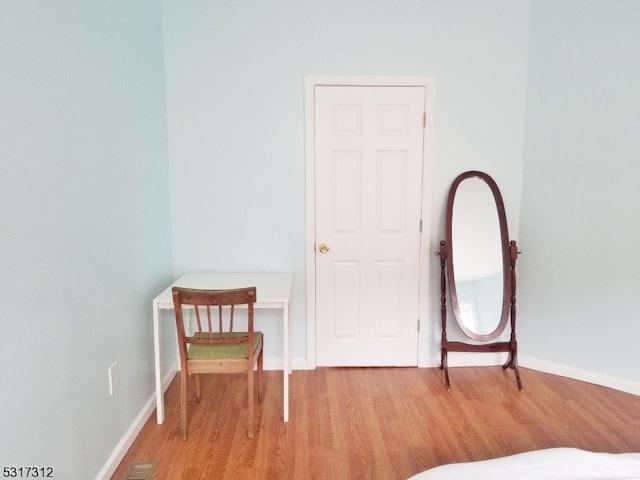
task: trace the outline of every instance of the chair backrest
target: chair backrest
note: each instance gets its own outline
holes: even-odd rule
[[[256,299],[256,288],[252,287],[224,290],[207,290],[173,287],[172,289],[179,345],[181,354],[186,358],[188,344],[205,344],[214,345],[248,342],[249,353],[253,351],[253,312]],[[234,315],[236,306],[247,306],[247,333],[239,334],[234,331]],[[196,331],[189,335],[185,332],[184,321],[185,307],[194,310],[196,321]]]

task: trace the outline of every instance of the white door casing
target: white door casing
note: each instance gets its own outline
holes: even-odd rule
[[[430,176],[430,150],[431,128],[424,128],[423,117],[425,110],[429,116],[433,85],[430,79],[412,78],[393,83],[386,79],[355,79],[345,85],[344,79],[331,83],[325,78],[307,77],[307,247],[313,250],[307,253],[307,366],[324,365],[409,365],[424,364],[425,335],[418,336],[418,318],[426,312],[428,273],[428,221],[429,191],[422,191],[430,183],[423,180],[423,175]],[[329,252],[317,253],[315,242],[328,244]]]

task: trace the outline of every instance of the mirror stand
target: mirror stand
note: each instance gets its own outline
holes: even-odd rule
[[[440,368],[444,370],[445,381],[447,390],[451,391],[448,367],[448,352],[509,352],[508,358],[502,369],[512,368],[515,373],[518,389],[523,391],[519,370],[517,358],[516,322],[516,289],[515,268],[518,252],[515,240],[509,242],[511,287],[510,292],[510,323],[511,329],[510,340],[498,342],[479,344],[472,344],[459,341],[448,341],[447,336],[447,307],[446,303],[447,297],[446,265],[447,259],[447,246],[445,241],[441,241],[439,251],[435,254],[440,257],[441,275],[441,319],[442,325],[441,348],[441,364]]]

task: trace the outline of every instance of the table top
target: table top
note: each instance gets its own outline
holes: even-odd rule
[[[282,308],[284,304],[289,302],[290,298],[292,282],[292,274],[283,272],[191,272],[183,275],[156,297],[153,301],[154,307],[165,309],[173,309],[172,286],[201,289],[228,289],[250,287],[256,287],[257,298],[255,308]]]

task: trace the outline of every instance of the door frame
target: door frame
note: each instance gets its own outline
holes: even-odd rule
[[[428,350],[434,343],[432,337],[434,329],[429,318],[429,286],[431,259],[431,188],[433,152],[435,85],[435,78],[427,76],[370,76],[348,75],[305,75],[304,80],[305,110],[305,152],[306,174],[306,236],[305,245],[306,267],[306,369],[316,369],[316,300],[315,296],[316,284],[315,251],[315,151],[314,121],[315,117],[315,86],[417,86],[425,88],[425,101],[426,123],[424,131],[422,194],[422,232],[420,240],[420,267],[418,305],[420,324],[418,335],[418,367],[433,366],[434,354]]]

